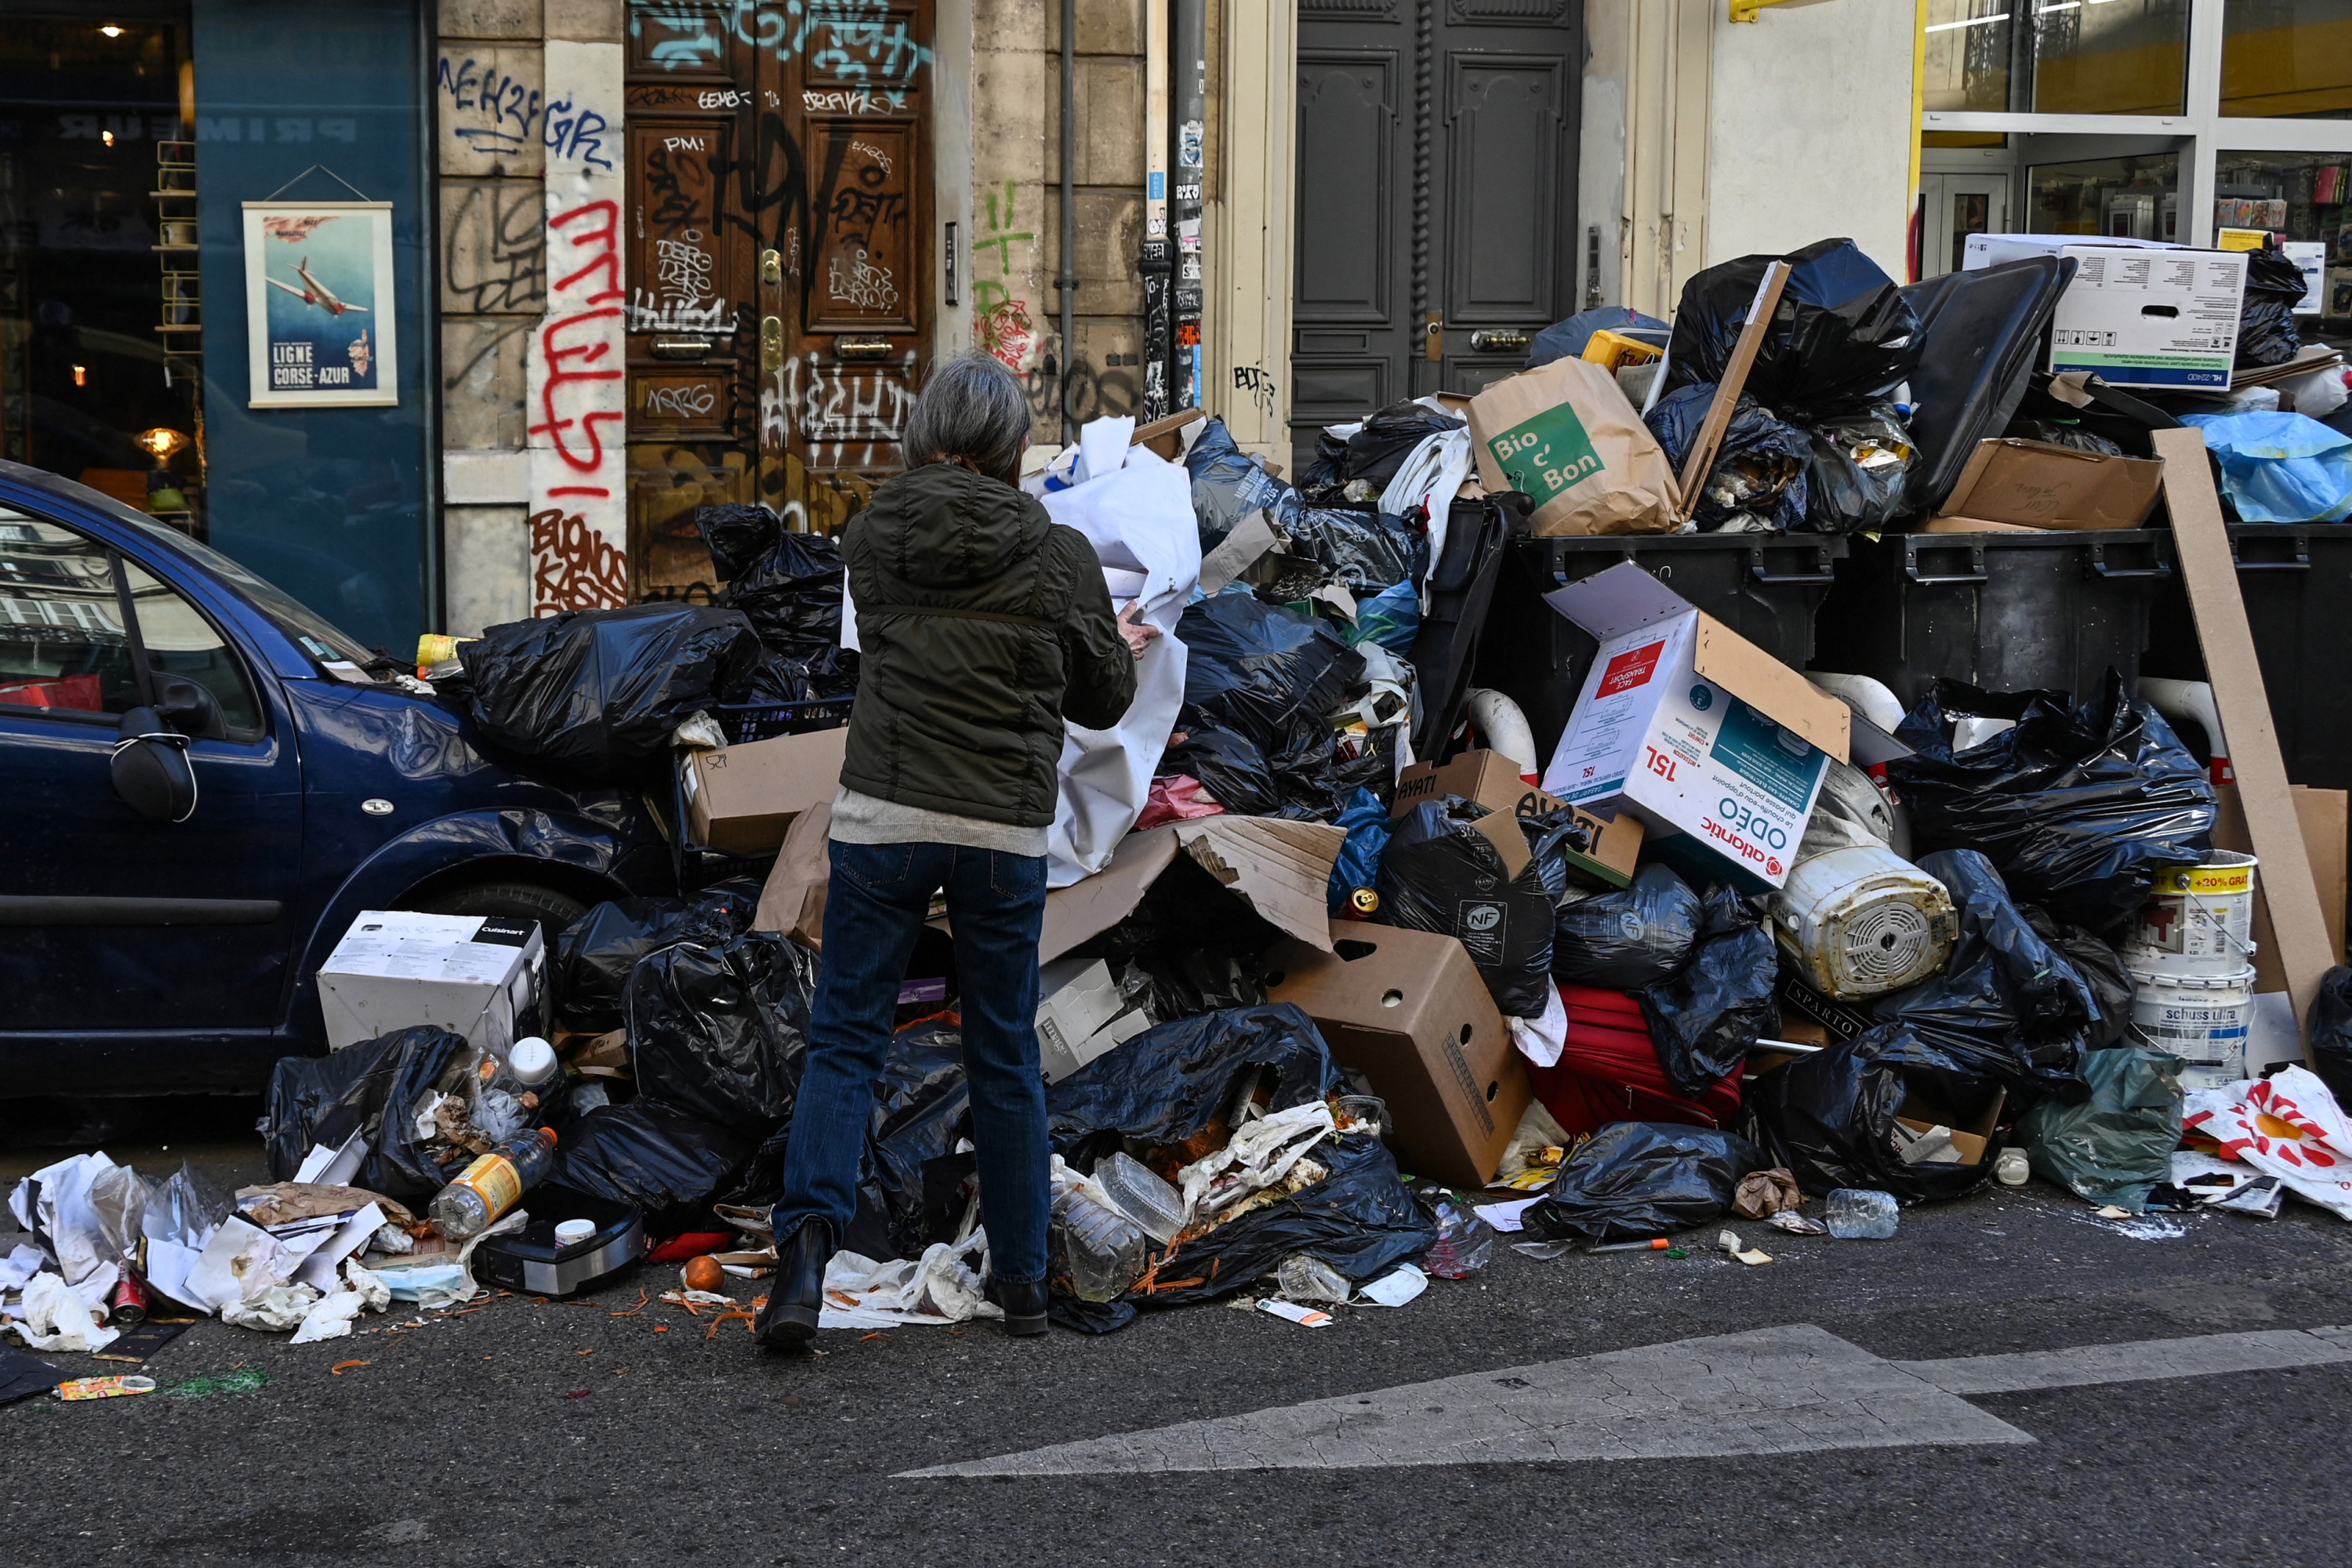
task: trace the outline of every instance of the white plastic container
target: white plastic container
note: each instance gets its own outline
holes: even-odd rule
[[[2258,862],[2252,855],[2216,850],[2203,865],[2157,872],[2151,894],[2121,950],[2127,968],[2173,975],[2231,975],[2249,966],[2256,947],[2252,938],[2253,901]]]
[[[2145,1045],[2182,1058],[2184,1087],[2210,1087],[2245,1077],[2245,1052],[2255,1009],[2253,997],[2254,972],[2249,965],[2230,975],[2169,974],[2142,969],[2136,963],[2127,964],[2135,988],[2132,1011],[2133,1031]]]
[[[1769,904],[1776,935],[1815,988],[1836,999],[1862,999],[1898,989],[1931,975],[1945,963],[1957,935],[1957,914],[1944,885],[1882,846],[1869,845],[1831,850],[1800,862]]]

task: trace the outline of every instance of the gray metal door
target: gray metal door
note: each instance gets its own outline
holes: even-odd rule
[[[1525,366],[1531,336],[1576,308],[1575,184],[1581,60],[1581,0],[1299,0],[1298,123],[1292,429],[1297,461],[1311,458],[1318,429],[1431,391],[1473,392]]]

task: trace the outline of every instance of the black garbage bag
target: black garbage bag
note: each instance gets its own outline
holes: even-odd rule
[[[1807,470],[1812,449],[1804,432],[1780,420],[1743,391],[1702,487],[1692,516],[1699,531],[1785,531],[1805,525],[1808,506]],[[1643,419],[1678,474],[1696,440],[1717,391],[1715,383],[1685,385],[1661,398]]]
[[[1465,420],[1438,414],[1419,404],[1408,401],[1388,405],[1372,415],[1346,442],[1345,454],[1339,466],[1339,481],[1365,480],[1375,491],[1386,489],[1412,450],[1430,436],[1465,427]]]
[[[1473,824],[1486,812],[1463,798],[1452,795],[1420,803],[1399,822],[1383,853],[1377,889],[1381,902],[1375,917],[1381,923],[1454,936],[1462,942],[1485,979],[1499,1010],[1509,1017],[1536,1018],[1543,1014],[1551,996],[1550,967],[1555,907],[1532,861],[1514,879],[1498,847]]]
[[[666,758],[677,724],[711,703],[742,700],[763,655],[751,624],[736,609],[662,604],[574,612],[490,627],[465,650],[465,689],[472,716],[486,742],[581,784],[620,783],[648,774]]]
[[[2342,1107],[2352,1108],[2352,967],[2339,965],[2328,969],[2314,998],[2307,1019],[2312,1067]]]
[[[1262,460],[1240,449],[1222,419],[1211,416],[1185,458],[1202,552],[1205,554],[1223,542],[1240,523],[1254,513],[1280,505],[1289,488],[1266,471]]]
[[[1187,650],[1184,705],[1179,720],[1182,728],[1214,727],[1231,730],[1270,753],[1300,717],[1309,717],[1328,733],[1328,715],[1360,697],[1367,689],[1364,659],[1328,624],[1243,593],[1213,595],[1189,606],[1181,616],[1176,635]]]
[[[1672,330],[1665,391],[1721,380],[1767,266],[1786,259],[1793,268],[1743,391],[1783,419],[1804,425],[1886,401],[1909,378],[1921,353],[1921,321],[1899,287],[1849,239],[1832,237],[1782,257],[1750,255],[1701,271],[1685,283]]]
[[[1883,404],[1863,411],[1833,416],[1816,423],[1810,431],[1811,455],[1807,469],[1805,525],[1818,533],[1846,533],[1881,531],[1905,511],[1909,497],[1908,477],[1916,455],[1906,426],[1892,404]]]
[[[1160,1024],[1046,1089],[1049,1136],[1057,1152],[1082,1172],[1113,1150],[1202,1143],[1205,1151],[1223,1145],[1217,1130],[1241,1089],[1271,1075],[1273,1084],[1263,1107],[1269,1114],[1343,1092],[1343,1082],[1311,1020],[1293,1005],[1267,1003]],[[1255,1282],[1293,1252],[1311,1252],[1356,1283],[1366,1281],[1425,1251],[1436,1241],[1436,1226],[1413,1202],[1389,1152],[1369,1133],[1324,1139],[1308,1155],[1327,1174],[1296,1193],[1224,1222],[1171,1248],[1129,1300],[1144,1306],[1175,1305],[1223,1296]]]
[[[751,926],[757,902],[756,889],[746,896],[734,890],[707,889],[681,899],[628,898],[598,904],[553,938],[551,948],[546,984],[554,1000],[551,1016],[560,1028],[594,1036],[625,1026],[623,994],[640,959],[656,949],[677,942],[723,942]]]
[[[854,651],[834,646],[807,658],[787,658],[770,649],[752,674],[739,702],[780,704],[831,700],[856,696],[861,657]]]
[[[2038,908],[2026,908],[2021,910],[2038,934],[2071,963],[2090,992],[2098,1015],[2087,1026],[2084,1043],[2086,1049],[2105,1049],[2123,1043],[2130,1026],[2136,984],[2117,949],[2080,927],[2062,925]]]
[[[1883,1024],[1902,1025],[1979,1076],[1999,1081],[2021,1097],[2080,1094],[2079,1054],[2094,1033],[2110,1025],[2094,989],[2064,954],[2049,943],[2015,905],[1987,857],[1972,851],[1941,851],[1920,858],[1918,868],[1945,885],[1958,913],[1958,933],[1944,970],[1915,984],[1874,999],[1871,1014]]]
[[[1638,868],[1631,887],[1558,909],[1550,972],[1559,981],[1629,993],[1664,982],[1683,967],[1699,936],[1702,901],[1670,868],[1654,862]]]
[[[625,1104],[596,1107],[577,1119],[558,1145],[552,1182],[572,1190],[644,1209],[649,1234],[659,1236],[714,1227],[699,1213],[726,1188],[755,1150],[752,1142],[726,1128],[642,1094]]]
[[[1308,507],[1293,503],[1278,506],[1274,512],[1276,522],[1288,538],[1294,553],[1315,563],[1326,572],[1328,580],[1345,585],[1360,601],[1402,582],[1416,581],[1427,573],[1428,553],[1427,535],[1407,520],[1372,510],[1346,507]]]
[[[719,574],[728,584],[726,603],[746,615],[764,647],[789,659],[815,659],[840,645],[844,607],[844,564],[837,542],[824,534],[789,531],[775,512],[760,504],[729,503],[697,507],[694,519]]]
[[[1898,1115],[1948,1117],[1966,1122],[1980,1115],[2000,1085],[1975,1063],[1923,1038],[1902,1024],[1886,1024],[1745,1080],[1744,1104],[1754,1139],[1811,1194],[1844,1188],[1882,1189],[1904,1204],[1959,1198],[1987,1184],[2000,1141],[1991,1140],[1979,1164],[1905,1163],[1894,1137]]]
[[[1138,954],[1113,967],[1125,1004],[1140,1007],[1154,1025],[1226,1009],[1257,1006],[1265,1002],[1265,989],[1255,954],[1223,947],[1199,947],[1180,952]]]
[[[1155,771],[1158,774],[1183,773],[1197,778],[1230,814],[1244,816],[1272,816],[1279,810],[1283,801],[1264,752],[1255,742],[1232,731],[1213,726],[1203,726],[1187,731],[1165,751]]]
[[[633,1067],[639,1091],[754,1139],[764,1137],[791,1117],[805,1059],[810,1006],[817,962],[806,950],[774,933],[745,932],[721,942],[678,941],[655,950],[638,963],[624,994]]]
[[[1999,696],[1951,680],[1939,680],[1896,732],[1914,752],[1887,764],[1889,778],[1912,812],[1915,844],[1923,850],[1973,848],[1988,855],[2018,902],[2042,906],[2063,922],[2105,933],[2137,914],[2147,900],[2152,874],[2162,868],[2199,864],[2210,848],[2217,807],[2207,773],[2151,707],[2125,698],[2120,676],[2111,668],[2099,692],[2074,710],[2058,693],[2038,690]],[[1953,713],[2012,719],[2016,725],[1958,754],[1951,749]]]
[[[1539,1200],[1521,1213],[1522,1226],[1531,1240],[1582,1239],[1597,1243],[1645,1239],[1711,1222],[1728,1209],[1741,1178],[1771,1164],[1748,1139],[1726,1131],[1674,1124],[1625,1121],[1606,1125],[1570,1154]]]
[[[2054,418],[2017,418],[2012,420],[2003,435],[2008,437],[2039,442],[2098,455],[2112,456],[2128,456],[2121,445],[2079,422]]]
[[[1639,991],[1637,997],[1663,1071],[1685,1097],[1696,1100],[1742,1063],[1748,1049],[1779,1022],[1773,998],[1778,985],[1780,960],[1775,936],[1756,910],[1731,888],[1710,887],[1703,901],[1696,942],[1685,966],[1673,977]]]
[[[2267,243],[2263,249],[2246,252],[2247,267],[2234,364],[2240,368],[2283,364],[2299,353],[2301,345],[2294,311],[2305,293],[2305,280],[2298,264]]]
[[[971,1134],[969,1091],[960,1028],[943,1022],[912,1026],[892,1039],[867,1131],[860,1207],[878,1208],[885,1219],[895,1256],[916,1258],[933,1242],[952,1240],[964,1211],[966,1184],[977,1164],[971,1153],[956,1154],[956,1144]]]
[[[273,1181],[290,1181],[314,1144],[339,1147],[355,1132],[365,1135],[370,1151],[352,1184],[395,1198],[430,1197],[449,1177],[425,1152],[415,1133],[412,1109],[470,1048],[463,1037],[436,1026],[420,1025],[316,1058],[287,1057],[276,1063],[269,1084],[262,1131]]]
[[[1314,456],[1300,471],[1297,482],[1302,493],[1319,493],[1337,490],[1341,485],[1341,469],[1347,457],[1347,438],[1335,435],[1328,426],[1318,430]]]
[[[1546,815],[1524,816],[1517,819],[1537,868],[1538,878],[1549,898],[1557,905],[1574,885],[1569,870],[1568,851],[1589,855],[1592,846],[1591,831],[1572,808],[1564,805]]]

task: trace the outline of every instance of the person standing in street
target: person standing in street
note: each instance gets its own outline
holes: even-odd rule
[[[1016,1336],[1045,1332],[1049,1149],[1034,1022],[1049,827],[1055,816],[1065,721],[1095,729],[1115,725],[1136,694],[1135,664],[1157,629],[1137,620],[1139,605],[1116,616],[1094,546],[1017,487],[1032,416],[1018,377],[993,357],[975,353],[940,363],[914,404],[903,439],[910,468],[882,485],[841,535],[861,655],[860,679],[832,823],[822,963],[774,1225],[779,1264],[754,1333],[772,1349],[804,1345],[817,1330],[825,1266],[853,1217],[863,1149],[907,964],[937,891],[944,889],[954,948],[992,1300]]]

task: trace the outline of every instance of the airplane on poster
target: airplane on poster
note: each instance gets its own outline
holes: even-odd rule
[[[307,258],[298,263],[297,273],[307,287],[300,289],[273,278],[265,277],[264,281],[309,303],[317,305],[337,316],[352,311],[367,313],[370,308],[343,301],[310,274]]]

